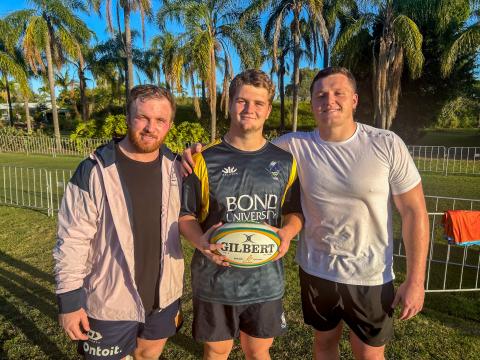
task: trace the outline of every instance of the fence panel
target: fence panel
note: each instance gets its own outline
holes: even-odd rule
[[[444,211],[449,210],[480,210],[480,200],[456,198],[432,196],[426,196],[427,210],[428,210],[431,229],[430,236],[429,252],[427,257],[426,288],[426,292],[467,291],[476,291],[480,290],[480,246],[475,245],[471,246],[465,246],[449,245],[443,236],[443,228],[441,225],[441,221]],[[399,242],[396,247],[395,252],[396,257],[405,258],[405,253],[402,242]]]
[[[9,166],[0,166],[0,204],[5,205],[16,206],[48,211],[50,207],[49,184],[49,175],[47,169],[40,169],[23,167]]]
[[[465,174],[480,175],[480,147],[452,147],[448,149],[447,163],[446,170],[445,174]]]
[[[416,166],[419,171],[424,171],[444,173],[446,168],[447,148],[443,146],[426,146],[408,145],[407,147],[414,161]]]
[[[109,139],[80,139],[72,140],[67,137],[62,137],[58,144],[55,138],[45,137],[11,136],[4,135],[0,135],[0,152],[8,152],[34,154],[58,156],[56,155],[81,156],[86,156],[96,148],[101,145],[107,143]]]

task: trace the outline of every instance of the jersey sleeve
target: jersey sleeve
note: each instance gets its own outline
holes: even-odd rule
[[[201,223],[205,220],[208,214],[209,202],[209,191],[208,174],[205,161],[201,153],[194,155],[195,167],[192,173],[184,181],[182,189],[182,203],[180,212],[180,216],[191,215],[197,218],[197,220]]]
[[[300,198],[300,183],[297,174],[297,167],[296,162],[294,158],[292,158],[292,164],[289,178],[282,200],[282,216],[291,213],[302,213],[301,203]]]
[[[410,190],[420,183],[421,179],[420,175],[406,146],[400,137],[393,133],[394,138],[390,156],[390,166],[389,181],[393,195],[399,195]]]

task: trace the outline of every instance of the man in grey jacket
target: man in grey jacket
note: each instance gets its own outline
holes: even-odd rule
[[[54,251],[55,265],[56,291],[60,311],[59,322],[72,340],[80,340],[79,350],[88,359],[121,359],[132,353],[136,359],[158,359],[168,338],[176,333],[180,320],[180,297],[182,293],[184,267],[178,227],[178,219],[180,204],[181,182],[178,159],[163,143],[171,127],[175,112],[175,102],[168,90],[150,85],[143,85],[132,88],[127,106],[128,135],[118,142],[113,141],[99,148],[80,164],[67,186],[59,214],[57,241]]]

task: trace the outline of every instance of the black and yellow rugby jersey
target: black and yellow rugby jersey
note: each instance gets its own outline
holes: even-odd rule
[[[292,155],[268,142],[258,151],[248,152],[237,149],[227,143],[222,139],[205,148],[202,152],[195,155],[195,167],[193,172],[184,182],[181,215],[191,215],[196,216],[204,232],[216,223],[247,222],[267,223],[276,227],[280,227],[281,215],[301,211],[299,188],[295,161]],[[281,299],[284,292],[283,260],[275,261],[258,268],[239,268],[218,266],[206,258],[200,251],[196,250],[191,263],[193,294],[201,300],[231,305],[247,304]]]

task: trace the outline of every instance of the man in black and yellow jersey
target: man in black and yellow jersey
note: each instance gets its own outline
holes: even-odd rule
[[[287,329],[282,304],[284,289],[284,275],[281,257],[287,252],[291,240],[300,230],[303,223],[295,161],[292,155],[267,141],[263,136],[263,126],[270,113],[274,92],[274,85],[266,74],[258,70],[247,70],[234,78],[229,89],[230,100],[229,105],[230,127],[226,135],[196,154],[194,172],[184,181],[182,206],[180,220],[180,232],[197,248],[191,263],[194,313],[193,334],[195,340],[205,342],[204,359],[226,359],[231,351],[233,339],[239,337],[243,351],[248,359],[270,359],[269,352],[274,337],[282,334]],[[230,267],[223,257],[214,253],[217,246],[208,243],[210,233],[224,222],[250,222],[267,223],[275,228],[281,240],[280,253],[276,260],[258,268],[240,268]]]

